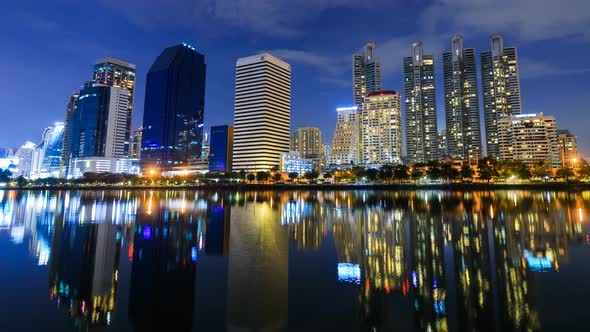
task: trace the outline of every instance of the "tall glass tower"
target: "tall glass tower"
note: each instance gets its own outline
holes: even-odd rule
[[[436,111],[436,101],[434,71],[434,59],[433,55],[423,55],[423,46],[421,42],[416,42],[412,44],[412,56],[404,58],[403,62],[404,70],[404,93],[405,97],[407,156],[412,162],[426,162],[430,160],[436,160],[438,157],[438,139]]]
[[[202,150],[206,68],[204,55],[196,52],[194,47],[186,44],[180,44],[165,49],[154,62],[147,75],[143,125],[141,160],[141,166],[143,173],[147,169],[162,172],[176,170],[188,170],[192,161],[200,159]]]
[[[481,52],[481,68],[484,109],[484,117],[486,134],[487,152],[488,156],[500,157],[498,130],[498,122],[502,119],[515,115],[521,114],[522,110],[521,99],[517,49],[513,47],[509,48],[505,48],[503,44],[503,37],[500,35],[495,35],[490,38],[491,44],[491,50],[486,52]]]
[[[451,157],[466,160],[477,160],[482,157],[481,148],[481,136],[478,95],[477,88],[477,76],[475,52],[474,48],[463,48],[463,38],[455,35],[451,40],[451,52],[443,52],[443,63],[446,125],[447,131],[447,145],[448,153]]]
[[[353,54],[353,99],[354,105],[360,109],[362,106],[364,96],[371,93],[381,90],[381,66],[380,59],[375,58],[374,53],[375,44],[371,42],[365,45],[364,54]]]

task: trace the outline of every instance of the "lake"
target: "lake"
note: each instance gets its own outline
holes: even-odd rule
[[[0,331],[428,331],[564,331],[588,329],[586,298],[590,300],[590,192],[500,191],[462,192],[432,190],[418,191],[275,191],[253,192],[209,191],[0,191]]]

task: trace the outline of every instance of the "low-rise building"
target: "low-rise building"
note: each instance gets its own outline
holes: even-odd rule
[[[79,158],[72,158],[68,168],[68,179],[74,179],[82,177],[86,172],[99,173],[135,174],[140,174],[139,159],[135,158],[116,158],[94,157],[81,157]]]
[[[297,174],[302,175],[313,170],[313,159],[302,158],[298,151],[290,151],[289,153],[285,153],[281,154],[280,159],[280,171],[289,173],[294,172],[299,173]]]

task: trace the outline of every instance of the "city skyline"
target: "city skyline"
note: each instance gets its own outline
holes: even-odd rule
[[[8,74],[19,70],[24,83],[34,74],[53,79],[47,90],[31,100],[15,99],[25,91],[22,82],[5,86],[4,106],[11,111],[1,128],[0,145],[16,147],[26,140],[37,141],[43,127],[62,119],[68,95],[86,81],[89,68],[97,59],[110,56],[137,64],[138,80],[135,91],[133,130],[137,129],[141,121],[146,72],[149,64],[162,48],[182,41],[193,42],[203,54],[216,54],[208,63],[211,74],[208,78],[207,105],[206,127],[230,123],[232,114],[233,62],[239,57],[265,50],[293,64],[293,114],[292,129],[316,124],[323,130],[325,142],[330,142],[334,126],[334,108],[350,104],[350,55],[360,51],[360,47],[369,41],[375,41],[377,56],[382,60],[382,88],[402,91],[401,57],[409,54],[409,44],[417,39],[423,41],[427,53],[434,53],[437,82],[437,114],[439,129],[444,127],[442,88],[442,52],[447,51],[450,36],[462,33],[466,45],[475,48],[477,53],[489,49],[489,35],[502,32],[508,45],[518,47],[520,55],[523,113],[543,112],[557,117],[559,128],[566,128],[579,136],[579,146],[584,156],[589,155],[589,138],[580,136],[589,120],[582,117],[587,102],[578,97],[583,91],[583,83],[590,73],[582,60],[590,49],[582,38],[587,22],[583,18],[565,19],[559,15],[548,20],[537,18],[522,20],[507,15],[496,23],[464,23],[456,22],[436,32],[428,32],[422,19],[406,26],[389,26],[375,3],[359,9],[355,4],[309,4],[320,12],[305,20],[309,28],[291,15],[281,26],[287,30],[271,26],[270,32],[255,28],[250,20],[238,28],[219,17],[219,13],[213,16],[218,28],[227,28],[225,32],[209,34],[211,28],[201,26],[179,27],[171,23],[171,18],[183,14],[171,8],[169,21],[162,21],[162,14],[141,8],[135,13],[124,5],[119,15],[137,18],[131,22],[105,13],[98,14],[96,19],[110,17],[113,24],[107,30],[123,31],[120,36],[103,37],[84,26],[73,37],[67,47],[50,42],[66,36],[69,22],[55,9],[65,9],[58,3],[57,8],[41,14],[29,14],[26,26],[11,19],[5,23],[17,24],[18,33],[8,38],[7,43],[15,46],[3,55]],[[44,38],[37,46],[47,49],[46,59],[35,54],[25,54],[24,40],[34,41],[39,39],[38,35]],[[153,16],[155,22],[167,27],[170,33],[157,32],[145,38],[146,26],[140,23]],[[338,23],[354,14],[361,15],[361,22],[370,17],[375,24],[365,29],[358,23],[346,28]],[[428,4],[408,8],[408,17],[418,17],[432,7]],[[19,130],[12,129],[9,123],[23,120],[23,114],[32,114]],[[46,66],[47,60],[69,63],[55,75],[56,66]],[[24,10],[22,4],[8,9],[21,14]],[[576,45],[576,52],[563,53],[563,48]],[[277,11],[290,6],[279,2],[273,6]],[[221,46],[219,41],[232,42],[232,50]],[[460,14],[468,13],[469,9],[457,5]],[[476,15],[483,5],[475,5]],[[103,2],[99,7],[113,8]],[[520,0],[514,6],[528,3]],[[7,66],[16,61],[20,66]],[[308,38],[317,30],[316,38]],[[353,28],[358,32],[348,34]],[[507,13],[498,9],[498,14]]]

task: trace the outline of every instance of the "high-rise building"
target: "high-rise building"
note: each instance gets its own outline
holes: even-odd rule
[[[406,120],[406,143],[407,157],[413,162],[426,162],[430,160],[436,160],[438,157],[436,103],[435,83],[434,74],[434,57],[431,55],[423,55],[423,46],[421,42],[416,42],[412,44],[412,56],[404,58],[403,62],[404,70],[404,88]]]
[[[95,86],[82,89],[77,101],[77,106],[71,114],[70,145],[70,153],[72,158],[89,157],[122,158],[128,156],[125,147],[129,139],[126,125],[127,121],[129,91],[124,89],[95,84]]]
[[[481,71],[485,129],[486,133],[487,156],[500,157],[498,131],[498,123],[501,119],[516,115],[521,114],[522,110],[517,49],[513,47],[509,48],[505,48],[503,44],[503,37],[499,35],[495,35],[490,38],[491,42],[491,51],[481,52]]]
[[[30,176],[32,178],[36,178],[59,177],[60,171],[60,165],[62,153],[64,133],[64,123],[58,122],[46,128],[43,133],[41,142],[35,149],[32,158],[32,162]]]
[[[29,179],[31,170],[33,154],[37,145],[32,142],[28,141],[16,150],[15,156],[18,160],[18,171],[12,175],[16,177],[19,176],[23,176]]]
[[[399,94],[395,91],[380,91],[371,93],[365,96],[362,108],[360,112],[362,164],[369,165],[400,164],[402,157],[402,143],[401,102]]]
[[[448,156],[447,139],[447,129],[443,129],[438,131],[438,152],[439,158],[441,158],[445,156]]]
[[[360,109],[362,105],[364,96],[370,93],[381,90],[381,66],[380,59],[374,57],[374,52],[375,44],[371,42],[365,45],[364,54],[353,54],[353,99],[354,105]]]
[[[479,160],[482,156],[480,121],[479,106],[475,49],[463,47],[463,38],[455,35],[451,40],[451,52],[443,53],[444,88],[445,94],[445,109],[448,156],[465,160]]]
[[[359,156],[359,124],[357,110],[358,110],[357,106],[337,108],[337,121],[334,133],[332,145],[330,164],[336,166],[358,164]]]
[[[206,67],[204,55],[196,52],[194,47],[186,44],[181,44],[165,48],[152,65],[147,75],[142,140],[141,164],[142,172],[148,169],[164,172],[175,170],[185,170],[190,167],[191,161],[200,160],[202,149]]]
[[[138,130],[133,131],[133,132],[130,138],[130,142],[129,157],[132,158],[140,158],[141,156],[141,152],[142,136],[143,128],[139,128]]]
[[[234,171],[267,171],[280,164],[280,154],[289,152],[290,138],[291,82],[291,65],[269,54],[265,53],[238,59],[236,65],[235,108],[234,122],[235,126],[233,167]]]
[[[547,116],[542,113],[530,114],[514,115],[502,119],[498,121],[498,138],[499,144],[500,160],[519,160],[528,165],[534,165],[535,163],[543,161],[554,167],[560,167],[558,143],[555,121],[554,116]]]
[[[60,177],[66,177],[68,169],[71,156],[71,152],[70,148],[71,144],[71,135],[72,115],[75,111],[77,107],[77,100],[79,96],[79,92],[73,92],[66,106],[66,111],[64,127],[64,132],[62,152],[60,163]]]
[[[561,165],[565,167],[574,167],[576,158],[578,154],[577,149],[577,140],[576,136],[570,133],[569,130],[557,130],[558,148],[560,157]]]
[[[233,152],[234,132],[234,127],[229,125],[211,126],[210,142],[209,165],[209,171],[212,172],[229,173],[232,169]]]
[[[331,160],[332,150],[332,146],[328,144],[323,144],[322,142],[322,155],[320,165],[321,163],[321,169],[324,170],[329,167]]]
[[[293,135],[291,151],[298,151],[302,158],[309,159],[313,160],[314,165],[314,169],[319,169],[321,160],[322,150],[322,137],[320,129],[316,127],[303,127],[297,129]]]
[[[127,90],[129,92],[129,96],[127,100],[127,108],[126,137],[131,137],[131,122],[133,106],[133,100],[135,83],[136,69],[136,65],[118,59],[107,57],[108,58],[99,59],[95,64],[93,68],[93,83],[97,83],[118,88]],[[130,142],[127,141],[124,148],[125,154],[129,154]]]

